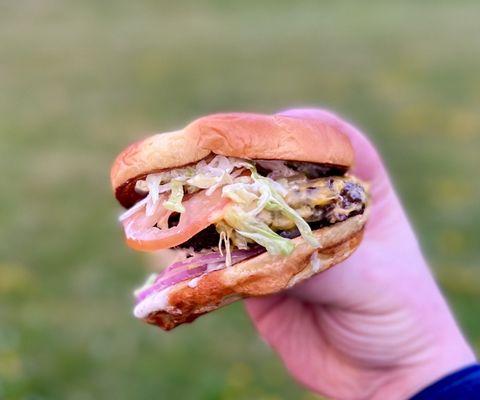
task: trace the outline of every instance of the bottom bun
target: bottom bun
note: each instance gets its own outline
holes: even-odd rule
[[[181,282],[148,297],[136,306],[135,315],[149,323],[160,327],[165,330],[170,330],[183,323],[191,322],[201,315],[243,298],[273,294],[288,288],[342,261],[351,255],[360,244],[367,217],[367,212],[313,232],[321,244],[318,249],[314,249],[300,237],[292,240],[296,246],[293,252],[288,256],[275,256],[267,253],[263,253],[255,257],[221,270],[213,271],[193,280]]]

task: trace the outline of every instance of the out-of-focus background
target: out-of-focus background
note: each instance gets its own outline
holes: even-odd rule
[[[331,2],[309,1],[88,1],[20,0],[0,3],[0,398],[37,400],[50,399],[86,400],[91,399],[315,399],[292,381],[270,349],[255,335],[240,302],[168,334],[132,319],[132,290],[146,277],[145,256],[126,249],[116,218],[120,210],[110,193],[108,173],[113,158],[124,146],[149,132],[174,129],[203,114],[227,110],[268,112],[299,105],[325,105],[350,118],[371,135],[383,153],[426,253],[469,339],[480,350],[480,178],[480,3],[476,1]]]

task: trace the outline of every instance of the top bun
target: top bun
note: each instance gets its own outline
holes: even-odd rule
[[[194,121],[182,130],[154,135],[127,147],[116,159],[111,170],[111,182],[117,198],[124,207],[132,206],[139,197],[134,190],[135,181],[150,173],[172,168],[176,168],[199,161],[212,153],[248,159],[263,159],[301,161],[340,166],[348,168],[353,164],[354,152],[348,137],[342,132],[340,124],[333,125],[331,121],[327,120],[286,116],[245,113],[225,113],[206,116]]]

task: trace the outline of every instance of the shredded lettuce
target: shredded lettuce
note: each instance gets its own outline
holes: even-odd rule
[[[258,200],[258,196],[256,193],[259,189],[259,187],[253,183],[242,183],[240,182],[229,185],[222,187],[222,195],[229,198],[235,203],[244,205],[248,205]]]
[[[183,189],[183,185],[179,180],[174,180],[170,182],[171,192],[169,199],[163,203],[163,206],[168,209],[174,211],[181,213],[185,211],[185,207],[181,204],[183,197],[184,193]]]
[[[267,252],[274,254],[288,255],[292,252],[295,246],[291,241],[278,235],[264,223],[260,221],[237,205],[234,205],[228,208],[224,216],[225,221],[236,230],[237,233],[247,238],[252,240],[266,248]]]
[[[283,197],[286,193],[286,189],[278,183],[269,178],[261,177],[254,168],[250,174],[254,182],[248,183],[237,183],[223,187],[222,191],[223,195],[229,198],[239,206],[231,207],[230,216],[230,220],[226,219],[236,230],[240,234],[260,244],[268,249],[266,242],[271,241],[270,246],[274,249],[271,253],[282,254],[278,249],[278,244],[289,240],[281,237],[274,232],[265,224],[259,221],[255,218],[262,210],[277,211],[294,222],[303,238],[313,247],[319,247],[319,243],[313,234],[307,222],[292,208],[286,203]]]
[[[161,176],[158,174],[151,174],[146,177],[146,183],[148,191],[147,201],[146,206],[146,215],[149,216],[154,215],[155,211],[159,197],[160,191]],[[170,184],[168,183],[162,188],[162,192],[165,191],[170,190]]]
[[[294,222],[303,238],[314,248],[318,248],[320,244],[312,232],[307,222],[292,208],[288,205],[277,189],[280,185],[268,178],[263,177],[254,171],[251,176],[257,183],[262,184],[264,188],[268,188],[269,198],[265,205],[265,209],[272,211],[279,211]]]
[[[148,175],[145,180],[139,180],[135,187],[138,192],[147,193],[145,200],[141,207],[146,206],[146,216],[152,216],[159,205],[159,195],[163,193],[170,192],[170,196],[168,200],[163,203],[164,207],[173,211],[180,212],[184,212],[184,208],[181,203],[183,199],[183,192],[192,193],[201,189],[207,189],[207,196],[214,192],[217,188],[231,184],[240,179],[241,169],[250,169],[254,168],[253,164],[248,161],[236,158],[217,155],[213,159],[208,162],[202,160],[194,166],[185,167]],[[121,218],[126,219],[122,214]]]
[[[220,236],[219,243],[218,247],[221,254],[223,255],[222,250],[223,243],[225,243],[225,246],[230,246],[231,250],[233,247],[243,250],[248,250],[248,243],[246,238],[240,235],[234,230],[232,226],[228,225],[224,220],[220,220],[222,221],[217,222],[215,227]]]
[[[231,250],[230,233],[231,229],[229,230],[222,230],[221,229],[219,237],[220,236],[218,245],[219,251],[222,256],[224,256],[223,249],[223,243],[225,247],[225,265],[229,268],[232,264],[231,254]]]
[[[249,169],[253,168],[253,165],[240,159],[224,157],[216,155],[208,164],[203,160],[197,164],[195,175],[186,181],[187,184],[202,189],[207,189],[207,195],[211,194],[219,187],[233,183],[235,177],[233,171],[237,168],[245,168]]]
[[[148,201],[148,198],[144,198],[138,202],[119,216],[119,221],[122,222],[136,213],[144,207],[145,207]]]

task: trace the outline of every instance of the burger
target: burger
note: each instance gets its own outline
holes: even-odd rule
[[[342,122],[325,119],[244,113],[226,113],[206,116],[196,120],[181,130],[153,135],[128,147],[116,158],[111,171],[111,181],[115,196],[126,211],[119,217],[129,247],[142,251],[174,250],[176,259],[159,273],[152,274],[135,293],[136,301],[134,315],[138,318],[167,330],[242,298],[268,295],[287,289],[340,262],[351,255],[360,244],[367,217],[368,197],[366,184],[348,172],[354,161],[354,153]]]

